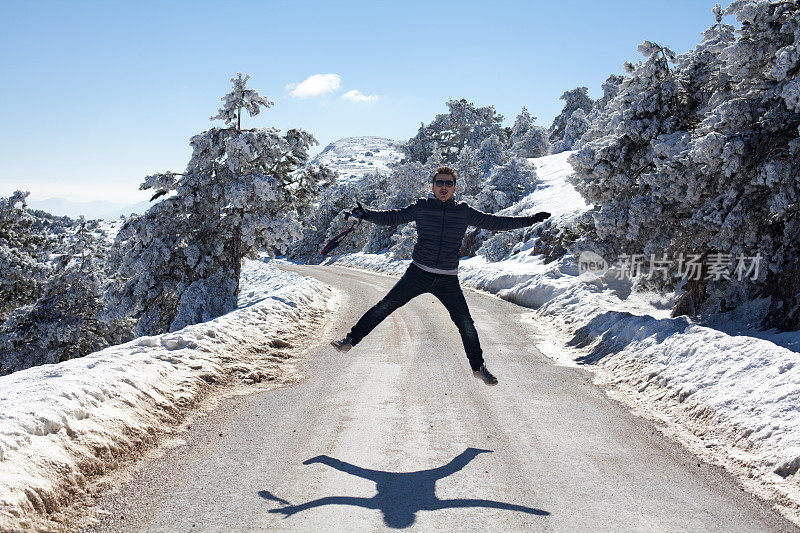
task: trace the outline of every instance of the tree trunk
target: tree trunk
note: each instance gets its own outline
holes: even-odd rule
[[[239,212],[238,215],[238,221],[236,224],[233,237],[232,254],[232,262],[234,270],[236,283],[236,289],[235,293],[238,297],[240,286],[240,279],[242,259],[241,249],[242,239],[242,219],[243,213]]]

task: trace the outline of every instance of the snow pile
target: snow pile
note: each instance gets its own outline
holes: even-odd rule
[[[311,331],[332,302],[332,290],[315,280],[279,270],[272,264],[248,260],[243,267],[241,299],[237,310],[209,322],[193,325],[173,333],[144,337],[73,360],[35,367],[0,378],[0,531],[54,527],[63,506],[78,502],[93,491],[92,477],[109,471],[142,449],[160,440],[215,383],[230,384],[268,381],[285,382],[295,380],[289,354],[280,350],[308,341]]]
[[[489,264],[482,256],[462,260],[458,274],[463,283],[537,310],[528,316],[536,332],[535,345],[560,365],[584,365],[595,372],[596,382],[606,387],[610,395],[630,405],[637,414],[656,420],[664,432],[677,439],[706,460],[727,467],[751,491],[776,504],[778,511],[800,524],[800,409],[800,357],[797,352],[799,335],[749,332],[746,310],[726,317],[740,322],[726,325],[727,333],[720,328],[696,324],[685,317],[669,318],[677,295],[632,291],[631,282],[613,268],[600,275],[590,272],[580,273],[571,255],[545,265],[542,256],[533,254],[533,241],[515,246],[515,254],[503,261]],[[567,152],[534,160],[540,180],[537,190],[507,211],[522,212],[545,210],[551,212],[556,223],[575,217],[588,207],[565,179],[570,172]],[[331,259],[329,263],[395,274],[402,273],[410,261],[392,261],[388,255],[352,254]]]

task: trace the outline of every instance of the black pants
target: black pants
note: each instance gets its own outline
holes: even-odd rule
[[[464,347],[472,369],[477,370],[483,362],[482,349],[467,304],[456,275],[446,275],[430,273],[421,269],[412,263],[405,273],[385,297],[365,313],[353,327],[349,335],[354,346],[366,336],[381,322],[394,311],[419,295],[430,292],[443,303],[460,333]]]

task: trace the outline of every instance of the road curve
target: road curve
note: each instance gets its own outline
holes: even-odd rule
[[[100,502],[107,513],[93,531],[374,531],[390,529],[493,531],[798,531],[763,503],[744,493],[725,473],[698,460],[660,434],[651,423],[635,417],[593,385],[588,370],[554,366],[531,345],[532,332],[518,319],[528,310],[489,295],[465,291],[490,367],[501,383],[490,388],[472,377],[457,331],[440,302],[425,294],[394,313],[357,347],[345,355],[334,351],[326,342],[341,335],[395,283],[394,278],[337,267],[282,266],[282,268],[320,279],[343,293],[342,307],[317,346],[309,351],[304,380],[295,386],[226,400],[206,418],[198,419],[184,436],[186,445],[166,450],[162,457],[142,462],[129,482]]]

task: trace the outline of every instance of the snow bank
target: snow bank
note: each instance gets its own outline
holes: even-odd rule
[[[91,477],[109,471],[142,448],[157,442],[214,383],[253,383],[267,381],[283,382],[293,380],[293,368],[280,348],[287,348],[307,337],[314,322],[331,304],[332,289],[312,279],[279,270],[272,264],[249,260],[243,267],[239,309],[214,320],[164,335],[140,338],[74,360],[27,369],[0,378],[0,531],[53,527],[63,505],[75,503],[91,491]]]
[[[533,240],[515,247],[516,254],[503,261],[488,264],[481,256],[462,260],[458,271],[462,284],[493,293],[500,297],[536,309],[526,319],[534,325],[536,347],[561,365],[583,365],[595,372],[596,382],[606,387],[610,395],[628,404],[636,413],[659,422],[661,429],[707,461],[722,465],[737,476],[747,489],[776,504],[776,509],[800,525],[800,362],[798,334],[755,333],[746,328],[746,316],[738,324],[711,327],[693,323],[685,317],[669,318],[676,295],[631,291],[631,284],[612,269],[601,276],[579,272],[571,256],[545,265],[541,256],[532,255]],[[564,178],[569,174],[568,152],[534,160],[540,179],[539,189],[505,212],[525,213],[543,210],[551,212],[555,223],[570,219],[588,207]],[[359,254],[338,255],[325,263],[401,275],[410,261],[393,261],[386,255]]]

